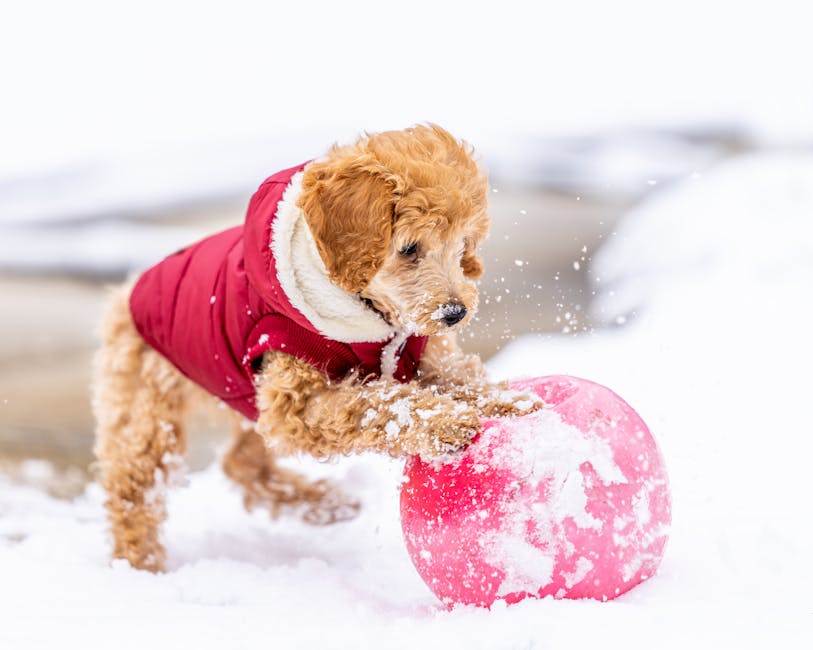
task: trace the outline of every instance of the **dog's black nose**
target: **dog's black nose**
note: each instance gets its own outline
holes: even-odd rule
[[[467,313],[467,309],[464,305],[456,303],[444,305],[442,309],[442,319],[447,326],[452,326],[464,319]]]

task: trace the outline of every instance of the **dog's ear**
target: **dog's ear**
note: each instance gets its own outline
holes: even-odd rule
[[[482,276],[484,269],[482,259],[478,253],[478,248],[486,240],[489,230],[490,224],[490,220],[485,208],[485,200],[483,199],[482,204],[472,225],[468,235],[464,238],[464,248],[460,263],[465,276],[474,280],[478,279]]]
[[[394,215],[395,179],[371,157],[362,155],[349,159],[336,155],[323,162],[313,162],[304,172],[301,195],[298,204],[303,211],[321,257],[332,280],[344,289],[355,293],[365,288],[383,263],[391,238]]]
[[[467,243],[461,260],[461,266],[466,277],[473,279],[478,279],[482,276],[484,269],[481,257],[476,252],[476,247]]]

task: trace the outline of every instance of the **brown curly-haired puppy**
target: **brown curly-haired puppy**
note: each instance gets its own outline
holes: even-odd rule
[[[476,251],[488,233],[487,180],[474,159],[472,149],[435,125],[422,126],[365,136],[350,146],[334,146],[324,157],[288,172],[285,183],[269,178],[252,200],[245,227],[226,232],[179,253],[143,276],[170,287],[139,281],[116,290],[103,325],[103,345],[96,358],[93,402],[98,424],[96,448],[114,542],[113,555],[145,570],[162,570],[165,557],[158,530],[166,512],[163,491],[173,470],[181,468],[186,439],[183,416],[205,401],[232,406],[234,441],[224,460],[224,471],[244,489],[246,507],[265,506],[274,514],[287,505],[301,507],[306,521],[325,523],[352,516],[358,506],[321,481],[313,483],[276,463],[275,456],[303,452],[322,458],[371,450],[397,456],[449,453],[468,444],[484,416],[518,414],[537,407],[533,399],[488,383],[479,358],[461,353],[455,337],[477,311],[477,280],[484,269]],[[243,284],[213,272],[214,283],[226,282],[223,296],[194,293],[210,290],[186,255],[207,256],[207,270],[228,238],[222,257]],[[262,213],[269,196],[278,196],[273,223],[254,233],[250,215]],[[292,307],[281,316],[266,305],[275,299]],[[256,286],[266,287],[264,301],[255,302]],[[227,342],[233,359],[223,360],[219,351]],[[169,326],[185,318],[181,337]],[[241,381],[248,382],[250,395],[238,390]],[[269,315],[258,315],[258,305],[265,305]],[[184,294],[195,298],[180,308]],[[236,308],[231,295],[244,296]],[[342,361],[322,356],[335,353]]]

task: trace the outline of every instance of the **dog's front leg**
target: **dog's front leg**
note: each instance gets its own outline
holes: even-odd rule
[[[455,334],[451,333],[446,335],[433,337],[429,339],[421,361],[419,375],[421,383],[426,386],[436,386],[443,392],[456,400],[465,402],[475,408],[482,417],[521,415],[538,410],[542,405],[541,400],[533,393],[511,390],[507,382],[488,382],[485,369],[478,355],[464,353],[459,346]]]
[[[281,448],[284,453],[305,452],[317,457],[327,457],[365,451],[385,452],[393,456],[418,455],[429,457],[456,450],[468,444],[480,429],[480,420],[476,409],[466,403],[415,382],[404,384],[389,380],[362,381],[352,378],[339,382],[329,382],[323,374],[296,358],[280,353],[266,354],[263,371],[258,379],[257,397],[259,409],[258,431],[264,435],[268,442]]]

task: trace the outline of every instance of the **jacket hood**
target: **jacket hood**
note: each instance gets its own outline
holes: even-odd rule
[[[333,283],[321,258],[302,210],[296,205],[301,189],[301,180],[307,163],[278,173],[266,180],[251,200],[247,213],[244,232],[244,253],[247,276],[252,287],[263,301],[275,310],[291,319],[301,326],[326,338],[345,343],[382,342],[394,337],[396,331],[357,297]]]

